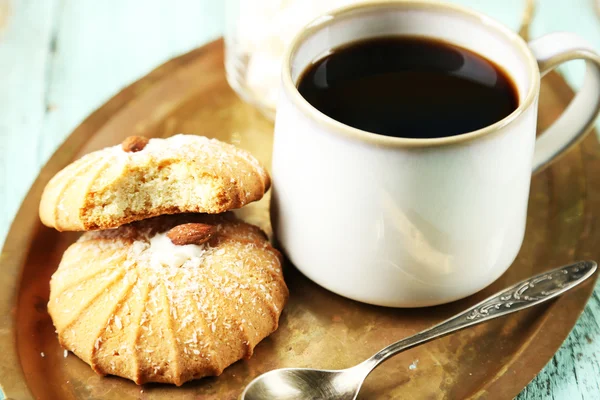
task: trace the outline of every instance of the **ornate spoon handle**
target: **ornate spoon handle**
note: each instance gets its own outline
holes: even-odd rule
[[[398,353],[434,339],[467,327],[531,307],[556,297],[581,283],[594,274],[597,268],[596,261],[581,261],[574,264],[568,265],[537,275],[516,284],[494,295],[461,313],[430,328],[417,334],[399,341],[386,347],[360,365],[372,369],[382,362]]]

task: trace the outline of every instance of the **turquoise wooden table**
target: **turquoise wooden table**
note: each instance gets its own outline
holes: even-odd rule
[[[164,61],[194,48],[221,35],[225,24],[223,2],[211,0],[104,0],[0,0],[0,211],[0,243],[4,241],[7,230],[24,196],[40,169],[62,141],[87,115],[128,84],[142,76]],[[521,400],[546,399],[600,399],[600,286],[598,286],[579,321],[559,351],[543,370],[517,397]],[[564,30],[578,33],[600,48],[600,23],[597,0],[539,0],[531,32],[532,37],[551,31]],[[516,29],[519,23],[523,0],[455,0],[487,13]],[[574,63],[562,70],[570,84],[576,87],[580,81],[581,65]]]

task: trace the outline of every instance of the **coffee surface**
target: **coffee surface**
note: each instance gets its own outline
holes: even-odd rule
[[[452,136],[473,131],[490,125],[506,117],[518,107],[518,95],[514,84],[503,69],[478,54],[445,42],[417,37],[398,36],[371,39],[353,43],[334,49],[326,56],[318,60],[305,70],[298,81],[299,92],[314,107],[331,118],[350,126],[381,135],[410,138],[434,138]]]

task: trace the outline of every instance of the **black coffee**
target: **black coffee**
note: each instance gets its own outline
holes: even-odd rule
[[[330,54],[311,65],[300,78],[298,88],[303,97],[316,108],[333,119],[353,127],[382,135],[411,138],[433,138],[451,136],[473,131],[490,125],[504,118],[518,107],[518,99],[515,85],[499,66],[477,54],[463,48],[439,41],[413,37],[398,36],[372,39],[353,43],[333,50]]]

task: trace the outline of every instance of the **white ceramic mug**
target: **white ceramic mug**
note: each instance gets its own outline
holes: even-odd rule
[[[586,41],[571,33],[553,33],[527,43],[509,29],[486,16],[455,5],[425,1],[388,1],[367,3],[337,10],[314,21],[294,39],[284,59],[281,93],[277,107],[273,156],[272,222],[277,241],[294,265],[312,281],[340,295],[371,304],[401,307],[430,306],[466,297],[487,286],[504,273],[514,260],[523,242],[531,175],[551,162],[588,132],[600,110],[600,58]],[[352,128],[328,117],[313,107],[299,94],[296,85],[301,74],[310,64],[338,46],[361,39],[389,35],[415,35],[435,38],[467,48],[501,65],[517,85],[519,107],[506,118],[482,129],[456,136],[427,139],[413,139],[382,136]],[[536,124],[541,76],[563,62],[575,59],[586,59],[586,75],[582,88],[564,114],[536,142]]]

